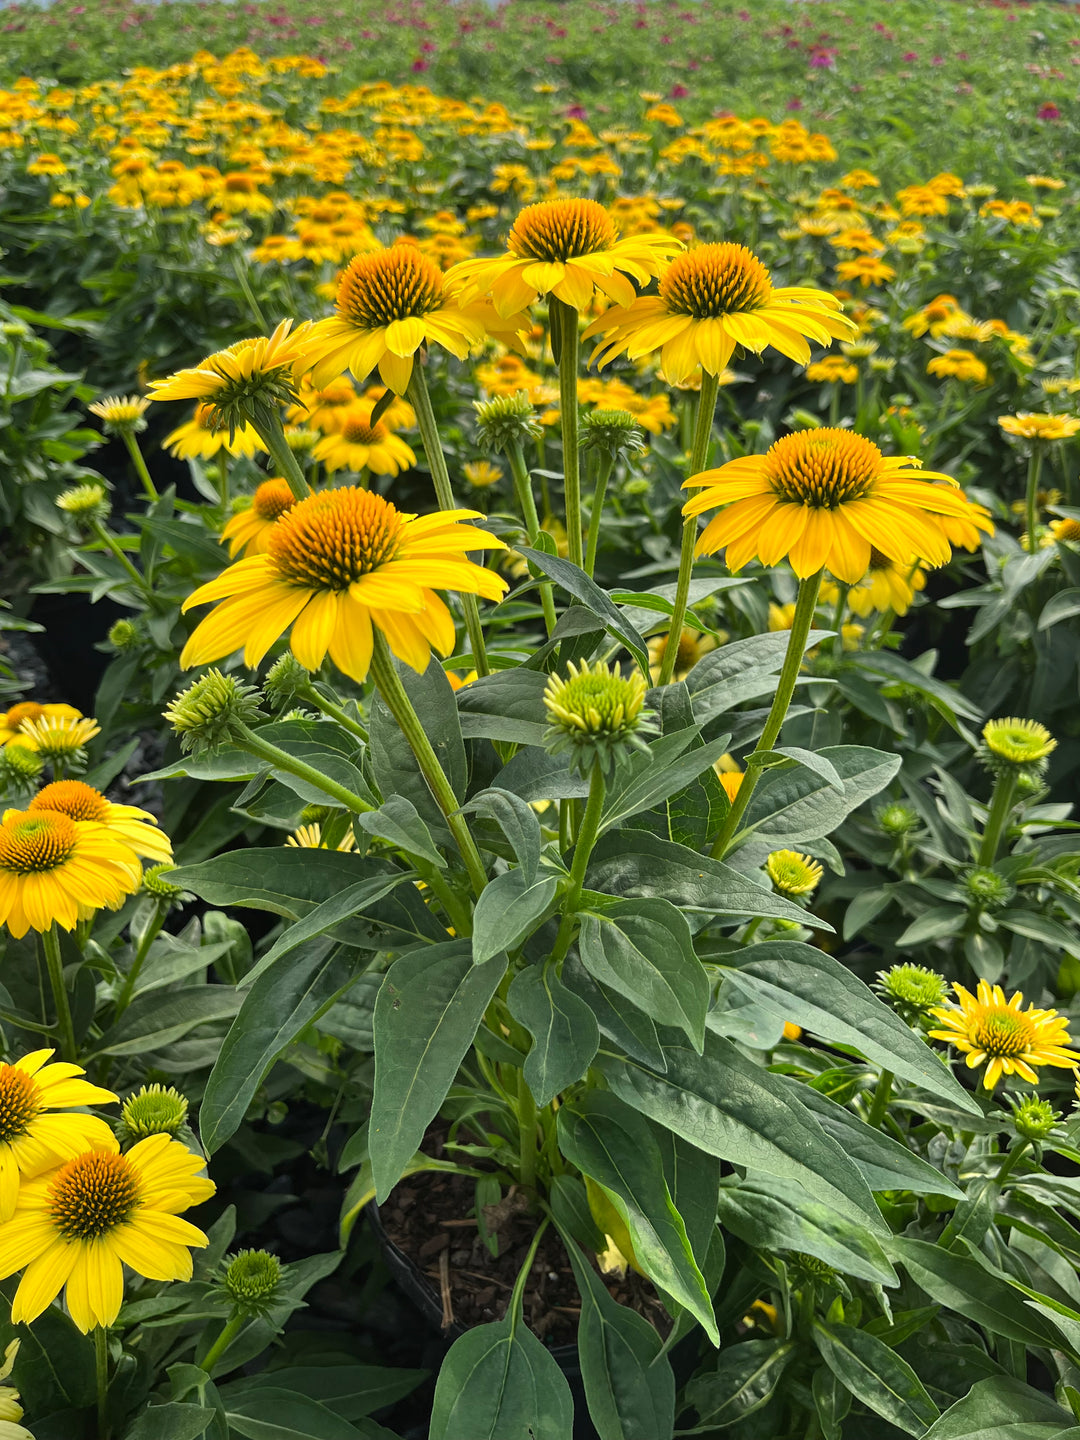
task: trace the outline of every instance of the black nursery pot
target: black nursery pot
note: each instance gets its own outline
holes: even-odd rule
[[[423,1272],[387,1235],[383,1226],[376,1202],[371,1200],[365,1210],[368,1222],[377,1239],[383,1259],[396,1285],[427,1321],[433,1333],[443,1339],[447,1352],[454,1341],[466,1332],[457,1323],[445,1330],[442,1325],[443,1309],[441,1299]],[[543,1440],[601,1440],[589,1416],[576,1345],[549,1347],[549,1352],[568,1381],[573,1399],[575,1420],[572,1436],[561,1437],[543,1437]]]

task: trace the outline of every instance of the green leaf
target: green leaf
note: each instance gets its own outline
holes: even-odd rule
[[[227,1036],[208,1080],[199,1113],[200,1135],[207,1152],[213,1154],[238,1128],[255,1093],[274,1063],[294,1040],[348,988],[358,974],[354,957],[325,938],[309,943],[289,963],[260,978],[248,992]]]
[[[651,1019],[621,996],[597,983],[585,968],[577,953],[572,951],[564,963],[561,977],[565,985],[587,1002],[596,1017],[601,1033],[629,1056],[661,1074],[666,1067],[664,1053]]]
[[[370,708],[368,752],[376,782],[384,798],[402,795],[411,802],[432,833],[446,844],[452,840],[446,822],[420,770],[411,746],[381,698],[376,697]],[[464,800],[467,786],[467,765],[455,694],[440,663],[433,657],[424,673],[419,675],[409,666],[394,662],[401,682],[418,715],[422,717],[425,731],[458,800]]]
[[[512,848],[522,873],[529,884],[535,880],[542,848],[542,838],[539,821],[535,812],[529,804],[514,793],[495,787],[479,792],[462,808],[466,813],[470,812],[488,816],[499,825]]]
[[[199,1404],[173,1403],[150,1405],[139,1414],[124,1431],[123,1440],[196,1440],[205,1433],[216,1412]]]
[[[904,659],[893,651],[876,649],[859,652],[857,663],[859,668],[873,672],[915,689],[933,701],[937,709],[955,722],[957,716],[974,722],[983,719],[980,709],[956,687],[935,678]]]
[[[917,1194],[936,1194],[959,1200],[964,1193],[939,1170],[891,1137],[870,1126],[846,1108],[810,1086],[790,1079],[800,1102],[812,1112],[824,1131],[834,1139],[859,1168],[871,1191],[909,1190]]]
[[[391,795],[378,810],[356,815],[353,822],[368,834],[386,841],[409,854],[418,856],[439,868],[445,868],[447,863],[435,847],[429,830],[410,801],[402,795]]]
[[[201,1025],[233,1018],[239,1009],[241,996],[230,986],[208,985],[163,992],[157,990],[139,995],[123,1013],[121,1019],[103,1035],[92,1051],[92,1056],[146,1054],[166,1046]]]
[[[641,635],[614,604],[608,595],[582,570],[572,562],[519,545],[519,553],[600,619],[605,628],[623,643],[637,661],[645,677],[649,678],[649,660],[647,646]]]
[[[582,798],[588,795],[588,780],[571,771],[565,754],[551,755],[534,745],[520,749],[495,778],[495,784],[527,802],[550,801],[568,798]]]
[[[1043,631],[1065,620],[1080,614],[1080,588],[1071,588],[1058,592],[1049,599],[1043,609],[1038,620],[1037,629]]]
[[[263,1390],[268,1384],[307,1396],[332,1410],[346,1420],[355,1421],[395,1402],[413,1391],[428,1376],[426,1371],[357,1364],[314,1364],[289,1366],[268,1371],[220,1387],[220,1394],[226,1401]]]
[[[233,906],[266,910],[290,920],[297,920],[314,906],[345,889],[357,880],[357,856],[343,852],[278,846],[226,852],[200,864],[174,868],[168,875],[170,882],[190,890],[214,907]]]
[[[17,1388],[28,1416],[46,1415],[69,1407],[78,1411],[93,1405],[96,1393],[94,1346],[90,1336],[81,1334],[67,1315],[55,1305],[48,1306],[30,1327],[10,1323],[10,1308],[19,1283],[19,1276],[3,1281],[0,1290],[6,1303],[0,1309],[0,1351],[5,1351],[13,1340],[19,1340],[20,1346],[12,1372],[11,1384]]]
[[[755,839],[777,848],[828,836],[855,809],[890,783],[900,768],[901,757],[866,747],[845,745],[825,747],[818,755],[828,760],[844,784],[840,792],[829,779],[803,766],[767,770],[760,779],[743,818],[743,828],[752,832]]]
[[[639,1265],[654,1283],[694,1315],[715,1345],[720,1343],[708,1289],[691,1251],[684,1223],[672,1200],[664,1177],[662,1157],[645,1119],[613,1095],[595,1089],[558,1111],[558,1134],[562,1154],[602,1188],[627,1226]]]
[[[495,877],[484,889],[476,904],[473,920],[472,951],[474,963],[481,965],[499,952],[516,949],[541,923],[555,897],[558,885],[556,878],[552,876],[530,881],[525,872],[517,867]]]
[[[467,738],[484,738],[530,746],[542,746],[546,725],[543,695],[549,677],[543,672],[518,668],[496,672],[480,678],[461,688],[456,696],[462,733]]]
[[[369,1133],[369,1149],[378,1199],[383,1201],[419,1148],[428,1126],[437,1113],[474,1038],[486,1008],[507,968],[506,955],[498,955],[482,965],[473,965],[471,941],[458,939],[405,954],[390,966],[376,1000],[374,1016],[375,1074]]]
[[[979,1104],[959,1083],[938,1055],[866,986],[848,968],[819,949],[794,941],[779,941],[749,946],[738,953],[739,967],[725,971],[728,980],[751,999],[780,1018],[797,1023],[825,1040],[856,1047],[866,1058],[968,1112],[981,1115]]]
[[[231,1432],[248,1440],[363,1440],[362,1432],[328,1408],[306,1396],[265,1384],[226,1405],[226,1416]]]
[[[507,1004],[511,1014],[532,1035],[533,1043],[524,1063],[525,1079],[537,1104],[545,1107],[563,1090],[584,1076],[599,1047],[599,1031],[594,1013],[586,1002],[564,985],[552,965],[538,963],[521,970],[514,979],[507,994]]]
[[[776,686],[771,677],[781,670],[789,641],[789,631],[755,636],[722,646],[704,657],[691,670],[686,682],[692,696],[694,717],[700,725],[732,710],[744,701],[775,692]],[[833,632],[813,629],[807,637],[807,648],[811,648]]]
[[[567,1381],[552,1355],[530,1330],[515,1317],[470,1329],[453,1344],[441,1368],[433,1402],[429,1440],[542,1440],[569,1440],[573,1426],[573,1402]]]
[[[240,980],[239,988],[253,985],[284,956],[381,900],[404,881],[412,878],[410,874],[400,872],[396,874],[383,873],[351,885],[312,909],[302,918],[287,927],[272,947]]]
[[[610,833],[600,839],[593,852],[585,881],[589,889],[624,898],[665,899],[684,911],[700,911],[712,917],[764,917],[794,920],[798,923],[831,930],[831,926],[752,881],[728,865],[642,831]]]
[[[813,1321],[813,1339],[823,1359],[842,1384],[864,1404],[891,1424],[911,1435],[922,1436],[938,1418],[939,1411],[910,1366],[886,1344],[866,1331],[839,1324],[827,1324],[818,1318]]]
[[[686,1047],[665,1046],[668,1071],[661,1076],[638,1064],[600,1052],[597,1063],[613,1090],[626,1103],[706,1152],[733,1164],[796,1180],[814,1195],[882,1236],[890,1233],[857,1167],[778,1078],[745,1056],[732,1042],[709,1032],[701,1057]]]
[[[904,1236],[894,1236],[887,1246],[890,1257],[902,1264],[916,1284],[933,1300],[955,1311],[987,1331],[1027,1346],[1060,1348],[1060,1336],[1054,1325],[1031,1310],[1004,1276],[992,1273],[973,1258]]]
[[[732,735],[726,734],[695,748],[691,748],[701,732],[697,725],[660,738],[649,746],[647,753],[634,753],[627,763],[618,768],[606,795],[599,834],[621,825],[632,816],[650,809],[685,788],[726,752]]]
[[[709,976],[695,953],[689,926],[678,908],[665,899],[618,901],[600,911],[583,913],[579,942],[580,959],[595,979],[635,1004],[656,1023],[682,1029],[699,1052],[702,1048],[711,991]]]
[[[720,1223],[748,1244],[765,1251],[790,1250],[811,1254],[845,1275],[892,1287],[900,1283],[878,1240],[861,1225],[836,1212],[833,1208],[810,1196],[803,1187],[791,1181],[750,1171],[741,1182],[723,1184],[719,1190],[718,1207]]]
[[[687,1385],[684,1394],[685,1404],[698,1412],[698,1424],[691,1429],[679,1430],[680,1435],[710,1433],[737,1423],[763,1407],[775,1393],[783,1372],[795,1353],[794,1345],[787,1341],[770,1339],[749,1341],[725,1347],[720,1351],[714,1370],[697,1374]]]
[[[1056,1440],[1067,1431],[1071,1417],[1047,1395],[1008,1375],[976,1381],[966,1396],[946,1410],[926,1434],[927,1440]]]
[[[674,1426],[675,1379],[658,1333],[643,1316],[617,1303],[569,1236],[564,1238],[581,1297],[581,1312],[578,1329],[578,1351],[589,1414],[600,1440],[670,1440]]]
[[[998,912],[995,917],[999,925],[1013,933],[1061,949],[1075,958],[1080,958],[1080,946],[1075,931],[1048,916],[1032,911],[1021,909],[1009,909]]]

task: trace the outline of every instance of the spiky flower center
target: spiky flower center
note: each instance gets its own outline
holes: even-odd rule
[[[101,1238],[128,1220],[139,1203],[140,1193],[137,1176],[126,1157],[118,1154],[87,1152],[70,1161],[59,1170],[49,1189],[49,1212],[52,1223],[65,1240],[85,1242]]]
[[[971,1039],[976,1048],[991,1057],[1007,1057],[1021,1054],[1034,1044],[1037,1038],[1037,1028],[1026,1014],[1008,1006],[995,1005],[982,1008],[973,1021]]]
[[[77,840],[76,824],[67,816],[56,812],[24,813],[14,816],[0,824],[0,869],[19,875],[26,875],[52,870],[63,864],[73,853]]]
[[[267,522],[272,522],[296,503],[295,497],[286,480],[276,478],[261,483],[255,491],[252,502],[252,507],[258,517]]]
[[[1001,759],[1016,765],[1032,764],[1047,758],[1056,747],[1056,743],[1047,728],[1038,722],[1028,719],[1008,718],[989,721],[983,730],[983,739],[989,751]]]
[[[342,275],[338,285],[336,304],[340,316],[359,328],[367,330],[378,329],[407,318],[423,316],[443,304],[443,282],[440,270],[412,244],[400,243],[382,251],[354,257]]]
[[[660,281],[659,292],[667,310],[672,313],[689,315],[698,320],[721,318],[726,315],[752,312],[767,304],[773,292],[769,271],[748,248],[729,242],[702,245],[675,257]]]
[[[340,434],[347,443],[356,445],[371,446],[379,443],[385,439],[388,433],[381,422],[370,425],[370,416],[347,416],[341,424]]]
[[[890,999],[919,1011],[929,1011],[933,1006],[942,1004],[946,994],[946,983],[943,976],[927,968],[912,964],[900,964],[879,975],[882,990]]]
[[[776,889],[785,895],[799,895],[808,893],[815,889],[822,877],[823,869],[812,857],[788,850],[780,850],[770,854],[766,861],[766,870]]]
[[[1080,541],[1080,521],[1066,518],[1052,523],[1052,529],[1055,539],[1074,543]]]
[[[236,1254],[228,1264],[224,1278],[225,1289],[236,1304],[243,1306],[264,1302],[272,1296],[281,1281],[281,1265],[277,1256],[263,1250],[248,1250]]]
[[[592,670],[586,662],[578,670],[569,662],[570,677],[565,680],[553,675],[549,680],[544,695],[544,704],[551,723],[569,731],[585,735],[614,737],[632,731],[635,727],[644,702],[645,686],[641,674],[635,670],[628,679],[598,661]]]
[[[518,216],[508,238],[508,248],[517,258],[548,262],[564,262],[611,249],[618,239],[617,227],[605,208],[596,201],[587,199],[558,199],[541,202],[525,207]]]
[[[101,793],[86,783],[76,780],[60,780],[47,785],[37,794],[28,806],[28,812],[60,812],[75,821],[104,822],[109,817],[109,803]]]
[[[772,491],[780,500],[820,509],[833,509],[865,497],[882,470],[882,455],[877,446],[862,436],[836,428],[824,427],[795,432],[776,441],[765,454],[764,475]]]
[[[32,1077],[25,1071],[14,1065],[0,1065],[0,1144],[8,1144],[25,1134],[40,1109],[37,1087]]]
[[[154,1134],[167,1134],[174,1136],[186,1121],[189,1106],[187,1099],[173,1087],[166,1088],[157,1083],[148,1087],[144,1086],[125,1101],[122,1110],[122,1123],[128,1135],[134,1139],[142,1139]]]
[[[396,552],[406,520],[393,504],[373,492],[348,487],[307,497],[282,516],[269,536],[268,553],[275,568],[285,582],[315,590],[344,591],[361,577],[390,561]]]

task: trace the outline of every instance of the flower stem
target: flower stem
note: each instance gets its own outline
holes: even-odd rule
[[[570,874],[570,884],[563,897],[560,925],[551,954],[551,961],[556,964],[562,961],[568,951],[573,934],[576,915],[584,885],[585,873],[597,838],[606,789],[603,769],[599,762],[594,762],[590,780],[589,793],[584,814],[578,832]]]
[[[1038,547],[1036,534],[1038,482],[1042,464],[1043,455],[1041,442],[1034,440],[1028,470],[1026,495],[1027,545],[1028,553],[1034,554]]]
[[[597,473],[590,514],[587,538],[585,565],[586,572],[591,578],[594,573],[603,507],[607,486],[614,467],[614,456],[602,452],[598,458]]]
[[[218,479],[219,501],[224,522],[228,517],[230,499],[229,486],[229,454],[227,449],[223,448],[219,453],[218,460]]]
[[[531,547],[536,547],[541,528],[523,449],[520,443],[515,440],[509,446],[506,452],[518,501],[524,520],[527,538]],[[551,583],[543,583],[538,587],[548,636],[553,632],[556,620]]]
[[[560,325],[560,353],[559,360],[560,408],[563,449],[565,516],[570,561],[582,568],[584,559],[582,529],[580,477],[580,460],[578,444],[578,400],[579,330],[577,309],[551,296],[548,307],[553,310],[553,323]]]
[[[312,493],[305,477],[285,437],[280,415],[275,411],[269,413],[263,424],[257,419],[253,419],[253,425],[266,446],[276,469],[285,480],[297,501],[305,499]]]
[[[225,1324],[203,1359],[200,1368],[205,1371],[208,1375],[212,1375],[214,1367],[228,1347],[244,1327],[246,1320],[243,1314],[234,1314]]]
[[[418,426],[436,494],[437,504],[442,511],[451,511],[457,509],[428,388],[420,360],[414,360],[412,376],[408,389],[408,394],[416,413]],[[480,677],[490,674],[490,670],[476,596],[463,593],[460,597],[475,669]]]
[[[101,522],[96,519],[91,522],[93,532],[100,541],[118,561],[127,573],[139,591],[146,593],[147,587],[145,579],[134,566],[123,551],[116,538]]]
[[[711,851],[713,858],[721,859],[729,850],[738,825],[750,801],[760,773],[760,767],[754,763],[755,756],[772,749],[784,723],[804,656],[808,636],[813,622],[823,570],[800,581],[794,617],[784,661],[776,692],[762,734],[752,755],[748,758],[746,772]]]
[[[993,866],[999,847],[1013,804],[1016,784],[1014,773],[1010,770],[999,774],[996,778],[978,857],[978,865],[983,866]]]
[[[521,1185],[527,1189],[535,1187],[536,1173],[537,1147],[536,1141],[537,1111],[535,1100],[521,1070],[518,1074],[517,1103],[517,1119],[519,1131],[519,1178]]]
[[[57,1014],[57,1022],[61,1043],[61,1058],[70,1063],[77,1059],[77,1047],[69,1002],[64,979],[59,934],[54,922],[49,928],[41,932],[41,939]]]
[[[235,248],[230,247],[230,254],[235,275],[241,290],[259,329],[265,332],[270,329],[251,287],[241,259]]]
[[[116,1007],[114,1019],[119,1017],[131,1002],[135,985],[145,959],[154,940],[161,931],[169,910],[169,901],[157,901],[155,913],[148,923],[140,939],[133,959],[116,1002]]]
[[[686,612],[697,533],[697,517],[686,517],[683,525],[679,569],[676,592],[658,683],[664,685],[670,683],[674,670]],[[703,370],[690,462],[690,478],[700,473],[707,467],[712,428],[719,385],[718,377]]]
[[[122,427],[121,433],[135,469],[148,499],[152,502],[156,502],[160,497],[147,467],[137,440],[132,430],[128,427]]]
[[[1005,1182],[1027,1150],[1031,1148],[1031,1142],[1026,1138],[1021,1140],[1011,1148],[1005,1157],[999,1169],[994,1182],[1000,1192]]]
[[[430,742],[423,725],[398,675],[382,634],[376,629],[374,633],[371,672],[382,697],[409,743],[422,773],[445,818],[461,854],[474,892],[478,897],[487,883],[486,872],[468,826],[460,812],[460,803]]]
[[[871,1128],[879,1128],[887,1110],[892,1093],[894,1078],[893,1073],[887,1070],[882,1070],[873,1097],[867,1118],[867,1122]]]
[[[96,1326],[93,1331],[95,1355],[97,1422],[98,1440],[108,1440],[107,1402],[108,1398],[108,1332],[104,1327]]]
[[[301,688],[298,693],[328,716],[333,719],[350,733],[363,742],[368,741],[368,735],[364,727],[351,717],[344,708],[323,696],[313,684]]]
[[[370,803],[306,763],[260,737],[246,726],[241,725],[237,727],[238,744],[254,756],[264,760],[275,768],[289,773],[321,790],[351,812],[355,814],[372,812],[376,807]]]

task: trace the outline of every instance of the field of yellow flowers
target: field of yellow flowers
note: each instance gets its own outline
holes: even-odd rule
[[[402,7],[333,31],[330,16],[263,6],[83,6],[0,10],[0,528],[0,1382],[0,1440],[711,1440],[1074,1440],[1080,1433],[1080,1048],[1080,842],[1073,798],[1080,761],[1080,288],[1071,60],[1080,50],[1075,6],[846,5]]]

